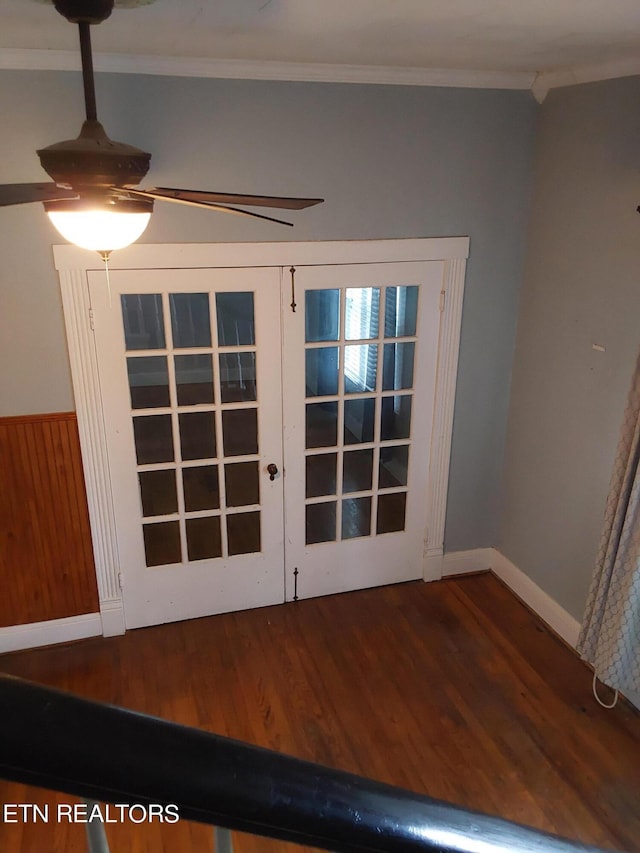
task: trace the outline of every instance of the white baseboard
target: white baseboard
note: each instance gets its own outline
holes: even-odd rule
[[[423,557],[423,581],[428,582],[441,579],[443,573],[442,569],[443,565],[443,550],[440,546],[439,548],[429,548],[425,550]]]
[[[100,613],[92,613],[77,616],[21,625],[0,628],[0,653],[4,653],[60,643],[102,635],[103,631]]]
[[[566,642],[575,649],[577,643],[581,624],[563,608],[523,572],[506,557],[495,549],[491,549],[493,553],[491,569],[507,586]]]
[[[494,558],[495,552],[494,548],[486,548],[482,549],[477,549],[447,553],[442,557],[442,577],[449,577],[462,574],[487,571],[491,569]]]
[[[105,637],[116,636],[124,634],[126,629],[125,624],[124,612],[122,599],[110,599],[100,602],[100,611],[102,623],[102,632]]]

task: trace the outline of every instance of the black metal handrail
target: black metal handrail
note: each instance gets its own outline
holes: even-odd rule
[[[433,850],[448,853],[578,853],[597,849],[356,776],[147,715],[81,698],[7,675],[0,675],[0,777],[110,803],[176,804],[181,818],[345,853]]]

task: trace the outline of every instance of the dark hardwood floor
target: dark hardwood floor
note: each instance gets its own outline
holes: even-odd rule
[[[600,846],[627,851],[640,851],[640,716],[624,703],[611,712],[597,706],[591,694],[591,672],[492,575],[485,574],[427,584],[417,582],[134,631],[118,638],[88,640],[70,645],[1,656],[2,670],[82,695],[213,731],[360,774]],[[211,829],[182,821],[175,826],[117,824],[106,827],[112,852],[212,851]],[[86,850],[82,826],[50,824],[0,824],[0,850],[18,853]],[[71,797],[0,782],[0,803],[71,803]],[[241,853],[302,848],[235,834],[235,848]]]

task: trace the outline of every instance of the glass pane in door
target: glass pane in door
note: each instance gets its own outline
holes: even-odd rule
[[[169,299],[170,305],[172,338],[174,350],[193,347],[211,347],[211,332],[209,312],[209,293],[171,293]]]
[[[306,505],[306,544],[311,544],[336,540],[336,501],[332,501]]]
[[[305,338],[307,342],[334,341],[338,340],[340,320],[340,291],[336,289],[330,290],[307,291],[305,295]]]
[[[208,354],[178,355],[174,356],[175,376],[177,395],[177,405],[182,406],[205,404],[210,404],[214,402],[214,385],[212,355]]]
[[[127,357],[127,369],[131,402],[132,409],[165,407],[170,405],[169,380],[166,356]]]
[[[188,557],[190,561],[218,558],[222,556],[222,545],[220,517],[216,516],[208,516],[208,517],[188,518],[185,523]]]
[[[255,341],[254,297],[252,292],[239,292],[226,293],[216,293],[217,330],[218,340],[218,346],[222,347],[242,345],[253,345]]]
[[[193,467],[183,467],[182,472],[184,501],[185,511],[190,512],[220,508],[220,496],[217,464],[202,466],[198,465]]]
[[[164,313],[162,298],[161,294],[146,294],[122,294],[121,299],[122,316],[126,350],[153,350],[165,348]]]
[[[173,514],[178,512],[178,502],[176,484],[175,469],[162,470],[140,471],[139,476],[139,482],[142,508],[142,512],[145,517],[152,516]]]
[[[168,462],[174,461],[173,428],[170,414],[160,414],[162,415],[138,416],[133,418],[134,440],[138,465]]]
[[[242,402],[255,401],[257,397],[256,370],[256,359],[255,352],[220,353],[219,359],[222,402]]]

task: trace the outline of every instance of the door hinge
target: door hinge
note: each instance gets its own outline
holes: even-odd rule
[[[124,584],[123,577],[121,572],[118,572],[117,576],[118,584],[119,588],[122,590],[124,586]]]
[[[94,331],[95,329],[94,314],[94,310],[91,308],[89,308],[89,321],[91,330]]]
[[[297,567],[295,567],[293,572],[294,576],[294,593],[293,600],[296,601],[298,600],[297,588],[298,584],[298,579],[299,571]]]
[[[444,311],[445,301],[445,291],[444,289],[440,291],[439,309],[441,313]]]

